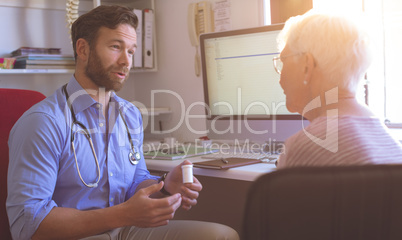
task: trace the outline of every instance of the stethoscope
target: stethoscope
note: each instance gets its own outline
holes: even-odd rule
[[[93,187],[97,187],[100,180],[100,168],[98,160],[94,149],[93,142],[88,130],[84,124],[76,119],[75,113],[72,105],[69,100],[69,96],[67,92],[67,83],[63,87],[63,91],[66,97],[67,104],[71,112],[72,117],[73,121],[71,127],[71,143],[74,155],[77,171],[80,178],[84,185],[91,188]],[[78,133],[83,133],[88,140],[90,144],[95,160],[97,168],[98,177],[96,183],[86,183],[83,179],[80,172],[77,159],[75,147],[74,143],[75,135]],[[131,145],[131,150],[128,156],[130,162],[134,165],[138,164],[141,158],[140,153],[135,151],[134,145],[131,136],[127,123],[124,118],[121,109],[119,109],[119,114],[122,119],[124,124],[126,128],[128,138]],[[78,125],[82,129],[73,132],[73,125]]]

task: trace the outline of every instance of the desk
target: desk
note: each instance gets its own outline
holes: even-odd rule
[[[270,163],[260,163],[224,170],[220,170],[196,168],[193,169],[194,175],[199,179],[203,186],[203,188],[198,199],[198,204],[189,211],[180,209],[177,211],[174,219],[181,220],[197,220],[221,223],[229,226],[233,228],[240,234],[242,234],[242,222],[244,214],[244,208],[248,191],[253,181],[263,174],[274,171],[276,169],[274,164]],[[147,166],[151,173],[167,172],[179,164],[184,160],[154,160],[146,159]],[[191,162],[207,161],[198,155],[197,157],[187,158]]]
[[[261,175],[270,172],[274,171],[276,168],[274,163],[260,163],[239,167],[233,168],[226,170],[221,170],[198,168],[194,167],[193,170],[194,175],[199,176],[204,176],[221,178],[238,180],[247,181],[253,181],[257,179]],[[156,160],[146,159],[146,163],[149,170],[151,171],[168,172],[176,166],[180,164],[184,160]],[[205,159],[199,156],[196,157],[184,158],[194,163],[196,162],[206,161],[210,159]],[[207,154],[203,157],[208,156]]]

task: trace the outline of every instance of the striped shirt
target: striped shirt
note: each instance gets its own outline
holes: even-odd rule
[[[379,164],[395,164],[402,163],[402,147],[401,143],[392,137],[387,128],[378,118],[374,118],[351,116],[336,116],[334,117],[321,117],[312,121],[311,124],[286,140],[284,152],[280,156],[278,163],[278,168],[298,166],[321,166]]]

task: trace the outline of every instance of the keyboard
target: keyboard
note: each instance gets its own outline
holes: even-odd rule
[[[277,154],[272,154],[268,152],[264,152],[252,153],[248,152],[244,153],[240,152],[227,152],[223,153],[221,152],[217,152],[219,153],[215,153],[204,156],[201,158],[208,159],[216,159],[235,158],[256,159],[263,161],[261,162],[270,163],[275,163],[279,157],[279,155]]]

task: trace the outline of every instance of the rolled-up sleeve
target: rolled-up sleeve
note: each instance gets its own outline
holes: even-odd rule
[[[57,125],[57,120],[44,113],[33,113],[24,115],[19,120],[10,132],[9,145],[9,159],[8,178],[7,182],[8,186],[8,195],[6,205],[12,235],[14,239],[30,239],[35,232],[42,221],[57,204],[52,199],[53,194],[57,179],[58,169],[58,161],[64,142],[60,129]]]

